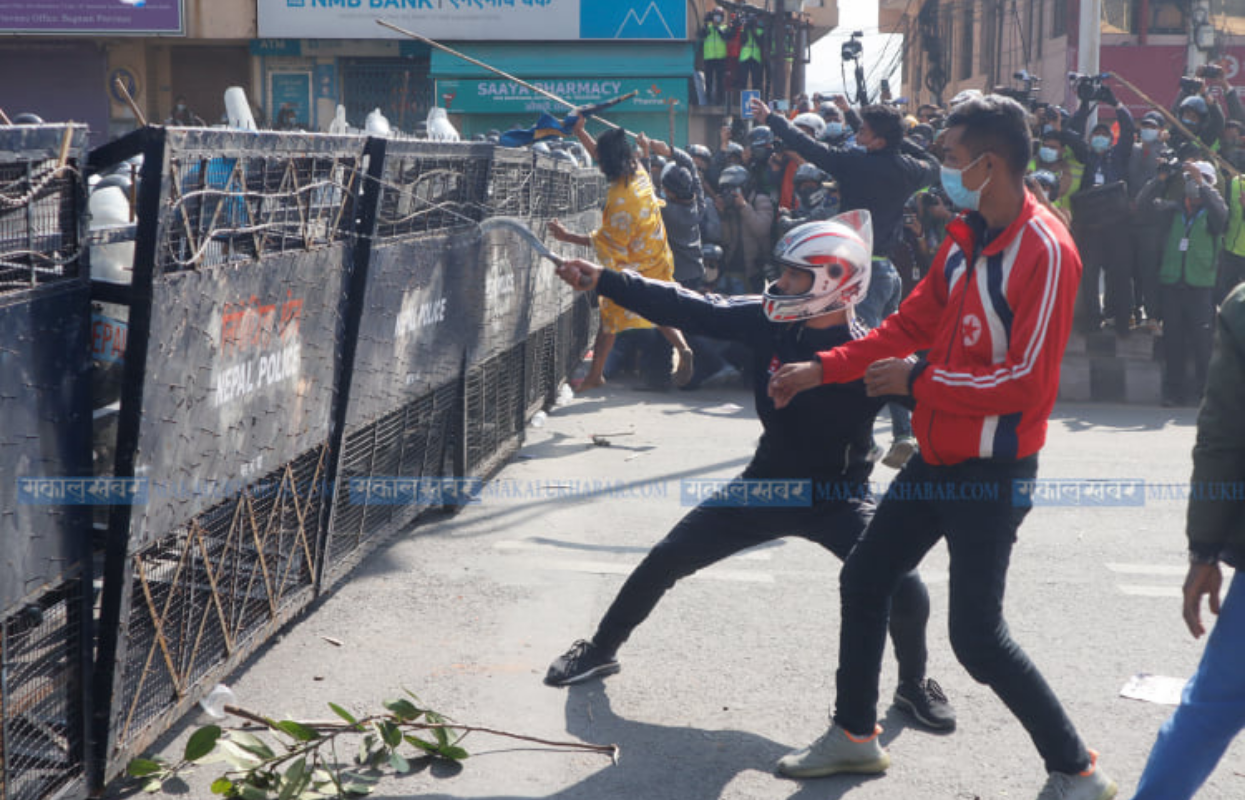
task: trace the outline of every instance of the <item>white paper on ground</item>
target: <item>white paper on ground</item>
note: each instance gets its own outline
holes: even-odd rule
[[[1119,692],[1122,697],[1160,704],[1174,706],[1179,705],[1184,687],[1187,683],[1186,679],[1143,673],[1138,673],[1130,678]]]

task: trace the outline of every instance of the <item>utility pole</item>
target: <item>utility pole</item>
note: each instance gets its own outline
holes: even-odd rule
[[[1078,41],[1078,72],[1084,75],[1098,75],[1101,71],[1100,61],[1102,0],[1080,0],[1079,32]],[[1086,129],[1090,129],[1097,124],[1097,109],[1091,113]]]
[[[1214,29],[1210,21],[1210,0],[1193,0],[1190,15],[1190,26],[1188,40],[1187,75],[1193,75],[1198,67],[1206,65],[1209,61],[1210,52],[1214,45]]]
[[[786,65],[786,30],[787,17],[785,0],[775,0],[773,13],[770,19],[769,37],[770,41],[769,66],[771,96],[775,99],[789,99],[789,89]]]

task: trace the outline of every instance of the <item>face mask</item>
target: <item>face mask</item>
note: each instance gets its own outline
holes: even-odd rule
[[[1199,125],[1198,121],[1193,119],[1181,118],[1181,123],[1187,127],[1195,128]]]
[[[843,134],[843,123],[835,121],[827,123],[825,131],[826,135],[832,138],[837,138]]]
[[[184,111],[186,107],[184,103],[179,103],[176,107],[177,112],[178,111]]]
[[[1054,163],[1058,158],[1058,152],[1053,148],[1044,146],[1039,149],[1039,158],[1046,163]]]
[[[1141,141],[1148,144],[1157,141],[1159,134],[1159,130],[1155,128],[1142,128],[1140,132],[1140,137]]]
[[[1054,126],[1050,124],[1047,124],[1042,126],[1041,133],[1044,137],[1045,136],[1055,132]]]
[[[1091,137],[1090,143],[1093,150],[1098,153],[1102,153],[1106,151],[1110,145],[1110,137],[1099,135]]]
[[[976,190],[970,190],[965,187],[962,181],[963,172],[970,169],[984,157],[984,153],[962,169],[954,169],[944,166],[941,169],[942,186],[952,202],[958,207],[969,210],[978,210],[982,192],[990,182],[990,177]]]

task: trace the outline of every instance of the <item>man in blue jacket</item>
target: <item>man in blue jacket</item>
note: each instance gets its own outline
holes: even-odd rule
[[[811,539],[845,560],[871,519],[874,503],[867,484],[873,466],[868,459],[873,421],[885,398],[869,398],[861,381],[815,389],[779,410],[766,392],[770,376],[785,364],[810,359],[817,351],[863,337],[868,331],[853,319],[851,309],[868,290],[871,233],[866,211],[794,228],[776,247],[772,262],[783,274],[760,295],[724,297],[699,295],[673,285],[647,280],[632,272],[613,272],[582,260],[567,261],[558,274],[577,290],[591,289],[658,324],[678,324],[683,332],[742,343],[752,349],[755,402],[764,431],[754,457],[743,473],[688,513],[630,575],[590,641],[580,640],[551,665],[545,680],[550,685],[568,685],[619,671],[616,651],[678,580],[740,551],[788,535]],[[955,715],[937,683],[926,678],[925,629],[929,611],[928,592],[915,570],[902,578],[893,596],[890,629],[899,665],[900,683],[895,695],[895,704],[931,729],[954,729]],[[783,485],[794,502],[794,485],[806,485],[799,504],[766,502]]]

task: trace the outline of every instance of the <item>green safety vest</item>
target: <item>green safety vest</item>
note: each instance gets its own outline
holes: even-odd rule
[[[1071,156],[1069,149],[1065,148],[1063,155],[1064,160],[1068,167],[1073,180],[1067,192],[1061,195],[1057,200],[1052,203],[1053,206],[1066,212],[1071,216],[1071,196],[1079,190],[1082,180],[1085,166]],[[1031,159],[1028,168],[1029,174],[1040,169],[1048,169],[1048,165],[1036,159]]]
[[[704,42],[703,53],[704,60],[708,61],[725,59],[727,55],[727,46],[721,26],[710,22],[707,26],[707,31]]]
[[[1228,225],[1224,240],[1224,248],[1232,254],[1245,257],[1245,206],[1241,199],[1241,193],[1245,186],[1243,186],[1241,177],[1234,177],[1229,183],[1226,197],[1228,206]]]
[[[739,62],[746,62],[752,60],[759,63],[763,61],[762,57],[760,39],[761,29],[749,29],[740,51]]]
[[[1216,281],[1216,267],[1220,240],[1209,232],[1207,211],[1203,206],[1192,219],[1186,222],[1184,213],[1176,215],[1168,235],[1159,276],[1160,283],[1167,285],[1179,284],[1182,280],[1186,285],[1196,288],[1214,288]],[[1181,241],[1188,238],[1187,250],[1181,251]]]

